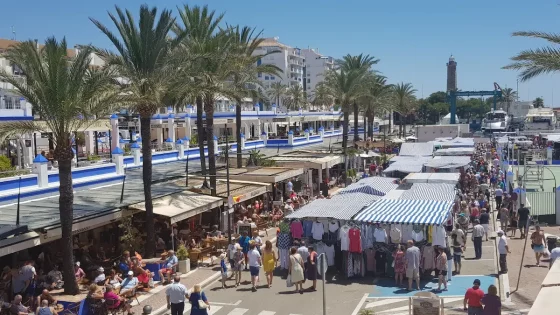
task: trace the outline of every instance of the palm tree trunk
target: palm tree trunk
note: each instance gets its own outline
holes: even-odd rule
[[[344,171],[342,175],[344,183],[346,183],[347,175],[347,152],[348,140],[349,118],[349,113],[348,106],[346,106],[346,110],[344,110],[343,115],[343,137],[342,139],[343,155]]]
[[[359,110],[357,102],[354,101],[353,105],[354,115],[354,144],[357,149],[357,141],[359,141],[359,134],[358,129],[359,123],[358,118]]]
[[[143,180],[144,192],[146,214],[145,227],[146,231],[145,256],[149,258],[154,257],[155,253],[155,237],[154,216],[151,190],[152,174],[152,162],[151,139],[151,113],[141,113],[141,132],[142,144],[143,164],[142,162],[143,170],[142,176]]]
[[[208,169],[210,178],[211,194],[212,196],[216,196],[216,159],[214,147],[214,133],[213,126],[214,104],[212,95],[207,95],[205,99],[205,103],[204,110],[206,114],[206,135],[208,151]]]
[[[374,119],[374,112],[372,111],[368,113],[368,126],[369,124],[368,131],[368,137],[373,138]]]
[[[367,121],[367,116],[364,112],[363,120],[364,132],[364,141],[367,137],[368,128]]]
[[[197,134],[199,149],[200,160],[201,170],[202,175],[206,175],[206,163],[204,151],[204,143],[203,120],[203,100],[201,96],[196,96],[197,119]]]
[[[392,132],[392,123],[393,113],[390,109],[389,114],[389,120],[388,129],[387,133],[391,134]]]
[[[60,154],[66,158],[59,157],[59,179],[60,183],[59,190],[59,211],[62,235],[62,249],[63,257],[67,257],[63,261],[62,271],[64,279],[64,294],[74,295],[79,293],[79,289],[74,272],[73,247],[72,229],[73,221],[73,191],[71,167],[72,162],[71,149],[67,146],[63,151],[69,151],[71,154]]]
[[[241,100],[237,100],[236,111],[236,131],[237,151],[236,149],[237,155],[237,168],[242,168],[242,149],[241,144],[242,146],[241,133],[241,122],[242,124],[241,117]]]

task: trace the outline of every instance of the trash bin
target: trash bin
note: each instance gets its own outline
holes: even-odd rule
[[[548,236],[547,239],[548,250],[551,251],[557,247],[558,236]]]

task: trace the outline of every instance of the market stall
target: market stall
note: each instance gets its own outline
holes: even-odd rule
[[[424,163],[424,167],[426,168],[426,172],[445,173],[458,173],[466,168],[471,162],[471,156],[435,156],[433,159]]]
[[[345,188],[338,191],[338,194],[361,193],[365,193],[371,195],[384,196],[388,192],[398,187],[397,180],[396,178],[384,177],[370,177],[364,178],[355,183],[352,184]]]
[[[409,173],[403,180],[403,182],[410,183],[445,183],[455,185],[459,183],[460,173]]]

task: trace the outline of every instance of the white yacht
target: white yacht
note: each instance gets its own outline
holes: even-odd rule
[[[552,108],[534,108],[529,110],[528,114],[526,115],[524,127],[524,131],[529,132],[533,132],[552,131],[556,130],[557,121],[556,116]]]
[[[510,118],[505,111],[500,109],[498,110],[493,110],[487,113],[482,121],[481,127],[482,131],[487,133],[496,132],[506,132],[508,129]]]

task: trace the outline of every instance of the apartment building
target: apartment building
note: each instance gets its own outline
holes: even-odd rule
[[[257,64],[273,64],[280,68],[283,72],[280,77],[277,77],[264,74],[258,74],[259,80],[263,82],[263,87],[268,88],[273,82],[280,82],[287,86],[292,86],[296,84],[303,86],[305,59],[302,53],[301,49],[291,47],[279,42],[278,36],[273,38],[266,38],[261,44],[258,50],[255,51],[255,54],[269,54],[260,59]]]
[[[312,95],[318,83],[324,80],[325,75],[327,71],[334,68],[334,57],[325,56],[319,53],[318,49],[303,49],[302,52],[305,58],[305,68],[306,72],[305,81],[305,88],[308,94]]]

